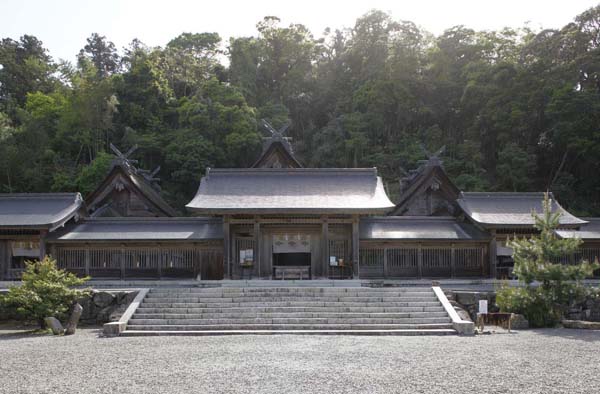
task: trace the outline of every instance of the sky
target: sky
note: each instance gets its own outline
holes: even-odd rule
[[[506,26],[521,27],[527,22],[531,28],[559,28],[571,21],[574,17],[600,1],[574,0],[376,0],[353,1],[303,0],[288,1],[284,0],[161,0],[0,0],[0,38],[9,37],[17,39],[24,34],[32,34],[42,41],[55,60],[62,59],[73,61],[91,33],[96,32],[107,37],[120,49],[136,38],[150,46],[162,46],[182,32],[218,32],[225,42],[232,36],[245,36],[256,35],[256,23],[268,15],[279,16],[284,24],[299,23],[306,25],[318,38],[327,26],[333,29],[352,27],[357,18],[372,9],[378,9],[389,12],[395,20],[408,20],[437,35],[453,26],[462,25],[479,30],[499,29]]]

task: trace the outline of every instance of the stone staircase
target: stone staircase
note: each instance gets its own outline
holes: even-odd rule
[[[276,287],[202,288],[192,287],[172,288],[158,287],[150,290],[127,324],[126,330],[121,334],[125,336],[146,335],[212,335],[235,334],[275,334],[279,333],[314,334],[428,335],[447,335],[456,334],[450,318],[435,294],[430,287],[405,287],[383,288],[353,287]]]

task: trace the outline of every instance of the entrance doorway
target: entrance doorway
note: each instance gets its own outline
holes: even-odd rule
[[[304,253],[294,252],[292,253],[273,253],[273,277],[276,279],[311,279],[311,253]]]

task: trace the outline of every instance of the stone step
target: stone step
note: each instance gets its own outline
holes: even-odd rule
[[[239,307],[284,307],[288,306],[305,307],[367,307],[371,306],[388,307],[419,306],[440,306],[439,301],[405,300],[404,301],[392,302],[353,302],[309,301],[282,301],[242,302],[215,302],[211,303],[189,302],[143,302],[141,307],[148,308],[185,308],[212,307],[216,308]]]
[[[175,331],[163,330],[158,331],[144,330],[127,330],[120,334],[123,336],[199,336],[246,335],[349,335],[356,336],[360,335],[369,336],[432,336],[458,335],[456,331],[448,328],[444,329],[372,329],[362,330],[348,329],[338,330],[332,329],[296,330],[292,329],[268,330],[263,329],[259,330],[204,330],[200,331],[182,330]]]
[[[431,302],[438,301],[434,295],[430,297],[292,297],[247,297],[225,298],[145,298],[144,303],[233,303],[245,303],[276,302],[324,302],[347,303],[376,303],[399,302]]]
[[[313,291],[309,292],[303,291],[287,291],[290,289],[282,289],[286,291],[237,291],[233,292],[211,291],[204,290],[195,292],[189,291],[150,291],[148,294],[149,297],[162,297],[171,296],[194,297],[198,296],[205,297],[229,297],[252,296],[305,296],[309,297],[316,296],[374,296],[378,297],[387,296],[426,295],[435,294],[430,290],[410,291],[374,291],[370,290],[364,291],[358,291],[354,289],[341,291],[336,289],[336,291]]]
[[[128,324],[127,330],[152,331],[195,331],[210,330],[214,331],[237,330],[381,330],[404,329],[418,330],[423,329],[452,329],[452,324],[448,323],[437,323],[433,324],[244,324],[186,325],[142,325]]]
[[[368,295],[370,294],[359,295],[347,293],[340,293],[339,295],[315,293],[313,294],[294,294],[278,293],[274,294],[262,293],[232,295],[230,294],[214,294],[194,293],[172,294],[148,294],[146,299],[177,299],[196,300],[201,303],[204,300],[265,300],[269,299],[282,300],[292,300],[297,299],[312,300],[316,299],[331,300],[366,300],[371,299],[376,300],[414,298],[428,298],[426,299],[436,298],[434,292],[426,293],[409,293],[397,295],[389,294]]]
[[[181,295],[171,295],[162,297],[154,296],[148,296],[145,298],[149,301],[166,300],[166,302],[245,302],[268,301],[335,301],[380,302],[406,300],[438,300],[434,293],[429,294],[411,295],[386,297],[376,296],[347,296],[315,295],[311,296],[299,295],[257,295],[243,295],[239,297],[193,297]]]
[[[251,312],[225,312],[216,313],[135,313],[133,319],[176,319],[231,318],[283,318],[287,317],[292,318],[397,318],[417,318],[430,317],[443,318],[447,317],[446,311],[434,312],[418,312],[404,313],[400,312],[394,313],[362,313],[340,312],[277,312],[273,313]]]
[[[275,293],[276,292],[292,292],[315,293],[332,292],[330,293],[349,292],[409,292],[432,291],[430,287],[389,287],[385,288],[379,287],[320,287],[315,287],[213,287],[209,288],[197,287],[159,287],[150,289],[150,293],[171,292],[177,292],[181,293],[185,292],[222,293],[242,293],[265,292]]]
[[[285,313],[302,312],[323,313],[327,312],[356,313],[400,313],[423,312],[445,312],[444,308],[438,303],[437,306],[414,306],[392,307],[373,306],[363,307],[339,307],[335,306],[323,307],[299,307],[295,306],[273,307],[255,307],[203,308],[199,307],[183,308],[149,308],[143,305],[137,309],[136,313],[182,314],[193,313],[197,314],[210,313],[222,313],[226,312],[235,313]]]
[[[128,325],[142,326],[149,325],[229,325],[252,324],[305,324],[309,325],[320,324],[422,324],[449,323],[450,319],[446,317],[440,318],[433,317],[429,318],[349,318],[304,318],[282,317],[280,318],[220,318],[210,319],[206,318],[196,319],[142,319],[134,318],[129,320]]]

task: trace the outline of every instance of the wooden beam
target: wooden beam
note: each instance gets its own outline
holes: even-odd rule
[[[492,238],[490,241],[488,249],[489,257],[489,264],[490,272],[489,274],[492,279],[496,277],[497,250],[496,231],[495,229],[490,230]]]
[[[119,256],[120,276],[122,280],[125,276],[125,246],[123,243],[120,250],[121,252]]]
[[[450,243],[450,277],[453,279],[456,271],[456,250],[453,242],[451,245]]]
[[[418,277],[421,278],[422,278],[422,268],[423,256],[423,252],[421,243],[419,243],[418,246]]]
[[[85,256],[84,260],[85,268],[84,266],[85,271],[85,275],[88,276],[90,275],[90,250],[89,245],[86,244],[85,247]]]
[[[39,261],[43,260],[46,254],[46,245],[45,240],[47,236],[48,232],[47,230],[40,230],[39,241]]]
[[[321,239],[322,243],[321,252],[321,261],[322,271],[321,275],[325,277],[329,276],[328,275],[329,261],[329,227],[328,218],[326,217],[322,217],[321,228]]]
[[[223,217],[223,225],[224,247],[224,256],[225,272],[227,273],[227,277],[230,279],[232,278],[231,265],[231,249],[230,226],[230,217],[227,215]]]
[[[383,249],[383,268],[384,278],[386,278],[389,276],[388,261],[388,250],[387,246],[384,246]]]
[[[360,240],[359,235],[359,216],[353,216],[352,227],[352,245],[353,277],[357,280],[360,276],[360,272],[359,251],[359,244]]]
[[[157,266],[157,273],[159,280],[162,276],[162,251],[160,243],[157,244],[157,249],[159,250],[155,251],[158,253]]]
[[[260,278],[261,276],[261,241],[260,222],[258,217],[255,217],[254,226],[254,261],[257,268],[257,277]]]

